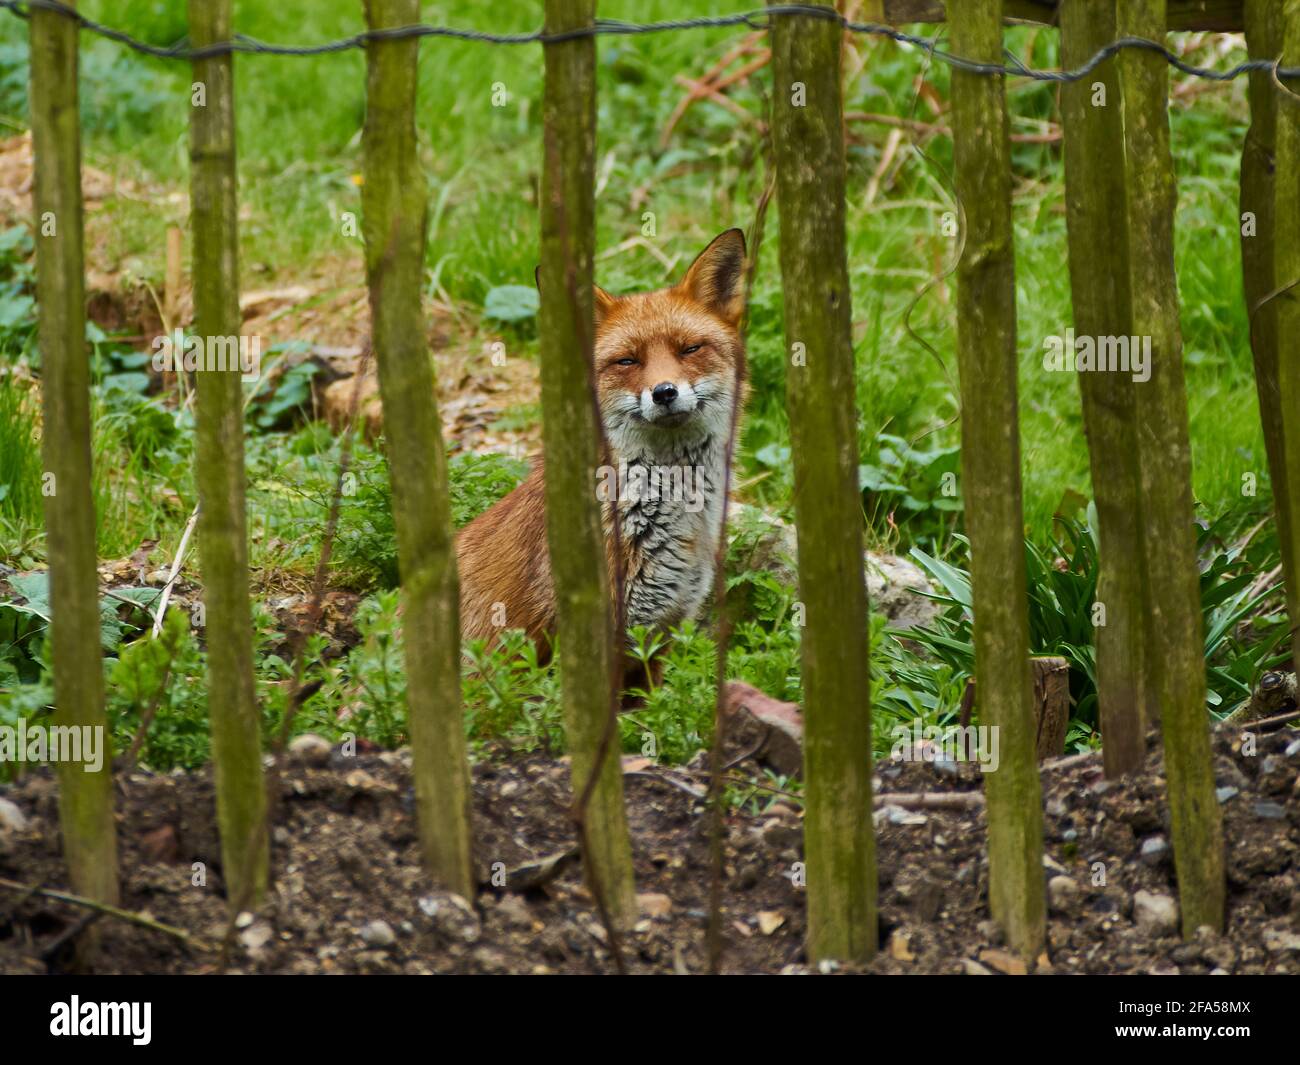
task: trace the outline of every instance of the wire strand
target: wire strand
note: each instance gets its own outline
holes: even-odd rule
[[[154,58],[190,61],[230,54],[251,54],[295,57],[318,56],[365,48],[370,41],[418,38],[441,38],[504,46],[555,43],[599,36],[628,36],[687,30],[744,27],[761,30],[770,28],[773,17],[802,16],[837,22],[848,32],[880,37],[920,49],[951,68],[988,76],[1011,76],[1052,83],[1074,83],[1087,77],[1100,65],[1127,48],[1155,53],[1185,75],[1226,83],[1252,72],[1270,72],[1284,80],[1300,79],[1300,68],[1281,68],[1276,60],[1250,59],[1223,71],[1187,63],[1161,42],[1125,35],[1105,46],[1080,67],[1072,70],[1045,70],[1030,68],[1009,52],[1004,64],[979,62],[936,48],[933,41],[886,25],[851,21],[833,9],[799,4],[776,5],[746,12],[644,23],[597,19],[592,25],[554,33],[543,30],[509,34],[474,29],[420,24],[360,32],[352,36],[312,45],[274,44],[236,33],[231,40],[193,49],[184,43],[166,47],[149,44],[125,32],[94,21],[59,0],[0,0],[0,7],[25,20],[36,10],[55,12],[74,21],[79,28]]]

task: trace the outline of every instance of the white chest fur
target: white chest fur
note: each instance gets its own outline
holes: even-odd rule
[[[694,617],[712,589],[719,527],[725,496],[725,450],[721,441],[711,436],[652,451],[644,446],[619,455],[617,465],[621,555],[626,561],[624,592],[627,624],[666,627]]]

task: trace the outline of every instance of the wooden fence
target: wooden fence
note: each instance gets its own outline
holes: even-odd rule
[[[1167,111],[1168,65],[1156,51],[1126,48],[1062,91],[1071,281],[1079,333],[1153,338],[1154,372],[1144,384],[1119,374],[1079,374],[1100,526],[1105,626],[1098,639],[1101,726],[1110,776],[1138,768],[1148,726],[1160,726],[1184,933],[1224,923],[1223,846],[1210,757],[1192,506],[1187,412],[1172,243],[1175,191]],[[773,13],[773,132],[778,171],[786,339],[788,391],[806,627],[803,636],[809,957],[867,960],[877,948],[867,637],[844,217],[845,176],[839,65],[843,27],[828,10]],[[989,907],[1019,954],[1034,960],[1044,947],[1042,820],[1030,689],[1017,418],[1017,351],[1010,157],[1004,75],[958,69],[954,75],[955,180],[960,210],[958,333],[966,520],[970,538],[981,719],[1001,730],[1002,765],[988,780]],[[461,722],[456,578],[446,470],[419,300],[427,203],[415,153],[416,39],[388,37],[369,41],[364,190],[366,261],[403,583],[410,716],[420,840],[431,877],[470,898],[474,895],[467,763]],[[563,647],[584,646],[586,668],[563,670],[563,700],[586,875],[612,934],[634,919],[633,867],[616,746],[618,642],[594,483],[602,430],[591,393],[596,36],[581,33],[546,43],[541,212],[541,366],[548,525]],[[58,481],[47,508],[58,723],[105,725],[98,644],[76,91],[77,28],[65,11],[31,11],[32,101],[46,468]],[[267,886],[266,811],[253,691],[239,383],[234,374],[198,374],[197,459],[217,801],[232,906],[254,906]],[[1300,498],[1300,429],[1283,414],[1300,410],[1300,183],[1300,108],[1275,71],[1251,74],[1252,127],[1243,152],[1241,210],[1257,222],[1241,240],[1256,370],[1292,614],[1296,618],[1300,524],[1289,503]],[[1169,29],[1246,30],[1252,57],[1300,61],[1300,0],[1060,0],[968,0],[950,9],[953,53],[1000,66],[1004,18],[1059,24],[1065,64],[1080,65],[1123,34],[1161,40]],[[198,331],[216,336],[239,333],[232,55],[193,62],[207,102],[192,109],[193,278]],[[64,844],[74,891],[115,902],[116,859],[109,775],[61,773]],[[193,45],[228,39],[231,0],[190,0]],[[868,0],[859,17],[893,23],[944,18],[938,0]],[[595,0],[546,0],[548,34],[593,28]],[[382,30],[416,22],[418,0],[366,0],[369,27]]]

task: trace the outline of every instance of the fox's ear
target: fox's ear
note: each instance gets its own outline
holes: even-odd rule
[[[595,319],[598,324],[602,321],[615,302],[616,298],[597,285],[593,285],[593,302]],[[541,281],[540,264],[535,269],[535,281],[537,289],[541,293]]]
[[[601,323],[615,304],[616,298],[598,285],[593,285],[594,295],[593,303],[596,323]]]
[[[738,323],[743,313],[746,248],[744,234],[740,229],[733,228],[717,236],[691,265],[679,287],[733,325]]]

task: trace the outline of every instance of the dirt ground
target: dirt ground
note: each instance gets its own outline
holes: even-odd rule
[[[230,971],[308,973],[611,973],[611,953],[575,858],[574,833],[567,815],[567,764],[537,754],[483,762],[474,769],[475,864],[483,886],[471,907],[429,887],[419,868],[407,751],[347,756],[320,748],[287,765],[272,851],[275,887],[262,912],[241,918],[228,961]],[[1292,730],[1258,736],[1255,754],[1243,753],[1240,732],[1220,730],[1215,739],[1216,774],[1224,816],[1229,885],[1227,932],[1184,942],[1168,928],[1168,897],[1176,894],[1159,753],[1153,752],[1141,777],[1114,784],[1102,780],[1098,761],[1043,771],[1050,943],[1036,970],[1059,973],[1294,973],[1300,970],[1300,864],[1300,741]],[[983,811],[884,807],[876,809],[882,950],[867,972],[996,974],[1018,970],[989,919]],[[695,973],[704,970],[709,881],[707,828],[700,775],[627,761],[625,783],[643,917],[623,942],[629,970],[644,973]],[[214,943],[227,933],[210,774],[153,775],[138,770],[119,782],[121,866],[125,873],[123,905]],[[796,883],[803,849],[797,802],[779,798],[764,814],[734,813],[726,825],[725,970],[752,973],[806,972],[802,889]],[[43,770],[0,792],[22,813],[26,827],[0,831],[0,877],[52,888],[65,887],[52,775]],[[0,892],[0,972],[59,972],[68,964],[68,933],[84,912],[58,900]],[[104,972],[203,973],[220,969],[217,954],[115,919],[102,918]],[[971,793],[981,788],[974,764],[886,763],[877,766],[878,792]]]

